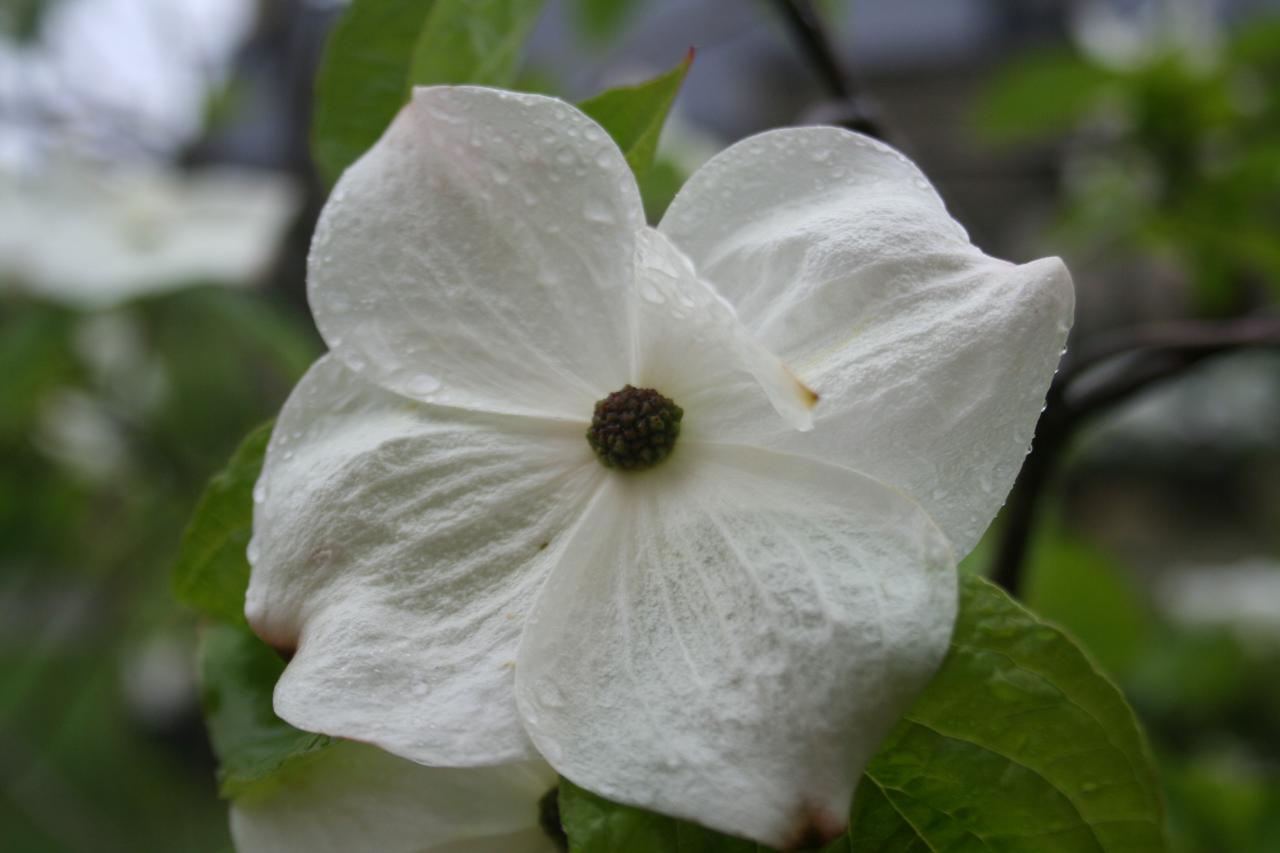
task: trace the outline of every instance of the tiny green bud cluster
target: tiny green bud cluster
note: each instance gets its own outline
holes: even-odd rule
[[[630,471],[642,470],[655,466],[670,455],[680,431],[683,410],[672,401],[655,390],[626,385],[595,404],[592,422],[586,437],[602,464],[607,467]]]

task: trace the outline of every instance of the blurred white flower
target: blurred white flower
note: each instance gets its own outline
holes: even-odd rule
[[[87,370],[98,395],[112,404],[117,405],[132,418],[152,414],[163,404],[170,390],[170,382],[164,361],[156,357],[149,347],[142,318],[130,308],[85,314],[76,325],[73,335],[73,342],[76,353]]]
[[[466,769],[430,768],[395,757],[373,747],[352,742],[337,742],[311,756],[296,760],[272,778],[263,791],[244,794],[231,806],[231,831],[238,853],[348,853],[367,850],[382,853],[560,853],[542,824],[542,798],[554,795],[557,777],[544,763],[535,762]]]
[[[36,446],[47,455],[83,479],[98,483],[107,483],[119,478],[130,460],[125,436],[120,426],[97,398],[83,391],[66,388],[49,393],[42,401],[35,441]]]
[[[300,196],[290,179],[276,174],[216,168],[188,174],[155,167],[94,168],[79,162],[63,161],[36,172],[0,172],[0,283],[81,308],[102,308],[139,295],[198,283],[249,284],[259,279],[267,270],[296,211]]]
[[[198,703],[197,681],[191,665],[192,651],[189,638],[157,631],[130,646],[122,657],[120,679],[123,698],[140,721],[156,728],[170,727],[180,722]]]
[[[1074,309],[1070,277],[1056,258],[1016,267],[978,252],[916,167],[884,144],[834,127],[786,129],[747,139],[713,158],[686,183],[657,230],[645,226],[637,187],[622,154],[602,129],[573,107],[551,98],[467,87],[419,89],[377,145],[339,180],[316,228],[309,268],[310,305],[331,351],[302,380],[279,417],[258,487],[247,616],[262,638],[293,656],[274,693],[278,715],[303,729],[359,738],[422,764],[475,766],[543,756],[563,775],[597,793],[778,846],[843,832],[855,783],[882,738],[930,677],[946,650],[957,604],[953,554],[971,548],[1001,504],[1025,454]]]
[[[1070,25],[1075,42],[1084,53],[1099,64],[1119,70],[1131,70],[1168,55],[1178,55],[1192,67],[1208,68],[1217,58],[1221,34],[1217,16],[1219,4],[1213,0],[1077,0],[1071,8]]]
[[[252,28],[258,11],[258,0],[59,0],[47,9],[38,39],[29,45],[0,41],[0,167],[37,163],[51,144],[115,159],[170,156],[203,130],[209,96],[226,82],[233,56]]]
[[[1158,600],[1167,614],[1185,625],[1227,628],[1238,633],[1242,640],[1272,649],[1280,642],[1280,561],[1258,558],[1214,566],[1185,567],[1161,577],[1156,591]]]

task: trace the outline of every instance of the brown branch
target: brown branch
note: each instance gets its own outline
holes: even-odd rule
[[[1023,466],[1006,506],[992,579],[1012,593],[1017,594],[1031,536],[1045,490],[1051,480],[1064,448],[1087,421],[1139,392],[1178,375],[1207,358],[1222,353],[1255,348],[1280,348],[1280,317],[1255,317],[1221,321],[1190,321],[1153,325],[1108,333],[1085,342],[1049,389],[1045,411],[1036,427],[1032,450]]]
[[[818,113],[822,120],[884,140],[886,135],[873,103],[854,86],[853,78],[845,69],[829,36],[826,24],[812,0],[772,0],[800,51],[805,57],[829,93],[830,100],[819,107]]]

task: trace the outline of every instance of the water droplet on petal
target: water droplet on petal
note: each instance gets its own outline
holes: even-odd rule
[[[640,283],[639,290],[641,297],[652,304],[659,305],[665,303],[665,297],[657,287],[650,281],[645,280]]]
[[[436,378],[428,374],[417,374],[409,380],[407,387],[410,392],[415,395],[425,396],[433,394],[441,388],[441,382]]]
[[[605,203],[598,199],[593,197],[589,197],[584,205],[583,211],[584,215],[588,220],[599,223],[606,224],[612,223],[614,219],[613,215]]]

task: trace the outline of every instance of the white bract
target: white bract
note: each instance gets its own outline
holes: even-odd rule
[[[219,168],[184,174],[156,167],[98,167],[69,159],[53,161],[39,171],[24,173],[0,171],[0,287],[11,287],[82,309],[102,309],[144,295],[202,283],[245,285],[256,282],[267,272],[302,199],[291,179],[277,173]]]
[[[361,850],[398,853],[560,853],[540,824],[541,801],[557,782],[555,772],[539,761],[480,768],[451,769],[428,767],[396,757],[366,745],[341,740],[311,756],[292,762],[272,778],[263,791],[244,794],[231,805],[231,831],[238,853],[348,853]]]
[[[1072,315],[1071,280],[1056,258],[1016,267],[975,250],[916,167],[886,145],[834,127],[770,131],[730,147],[691,177],[657,230],[645,226],[637,186],[619,149],[596,123],[560,100],[477,88],[420,88],[383,137],[338,183],[319,221],[310,259],[310,305],[332,352],[315,365],[283,407],[259,482],[247,615],[260,636],[294,655],[275,691],[276,712],[299,728],[361,739],[425,765],[486,765],[543,755],[560,774],[597,793],[778,846],[841,832],[861,769],[944,656],[956,610],[955,553],[970,550],[1000,505],[1024,456]],[[657,390],[684,409],[683,431],[669,459],[645,472],[604,468],[584,438],[596,401],[628,384]]]
[[[1169,57],[1178,57],[1194,68],[1205,71],[1212,69],[1221,50],[1222,30],[1219,20],[1223,10],[1218,0],[1097,0],[1080,0],[1069,10],[1068,23],[1076,44],[1087,57],[1098,64],[1121,71],[1130,71]]]

